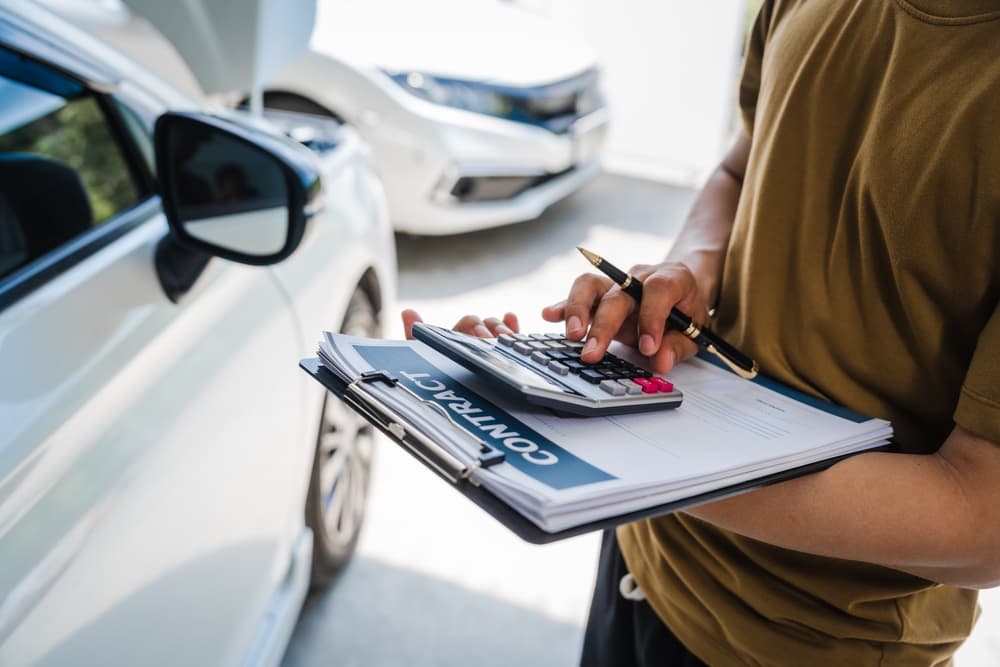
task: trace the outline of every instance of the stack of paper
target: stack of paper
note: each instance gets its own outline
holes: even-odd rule
[[[400,384],[364,383],[364,390],[404,420],[408,427],[441,446],[468,469],[471,480],[492,492],[544,531],[553,532],[618,515],[726,490],[730,487],[886,445],[893,432],[888,421],[859,416],[798,393],[767,379],[746,381],[700,357],[678,365],[668,378],[685,393],[683,403],[678,409],[605,417],[566,417],[532,406],[497,390],[482,379],[419,342],[365,339],[327,333],[320,345],[321,363],[348,383],[367,371],[378,370],[391,374]],[[479,442],[505,452],[505,462],[494,466],[477,467]],[[642,366],[642,359],[623,346],[611,351]]]

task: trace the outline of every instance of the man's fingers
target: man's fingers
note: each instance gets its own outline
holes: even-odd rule
[[[408,339],[413,339],[412,331],[412,327],[414,323],[423,321],[420,315],[415,310],[407,309],[401,312],[401,316],[404,328],[405,337]]]
[[[572,340],[581,340],[586,333],[591,323],[591,314],[601,298],[613,285],[612,281],[606,277],[593,274],[584,274],[575,279],[565,305],[566,335]]]
[[[542,311],[542,315],[543,319],[549,322],[561,322],[565,320],[566,299],[552,305],[544,307]]]
[[[459,320],[452,328],[456,331],[463,333],[480,337],[493,337],[490,331],[480,318],[474,315],[466,315]]]
[[[491,333],[493,337],[497,337],[502,334],[511,334],[516,333],[516,329],[512,329],[506,322],[494,317],[484,318],[483,323]],[[505,314],[505,321],[509,316],[513,316],[513,320],[516,327],[517,322],[516,317],[511,313]]]
[[[696,354],[698,350],[697,344],[693,341],[677,331],[669,331],[663,336],[660,348],[650,359],[650,363],[654,371],[661,374],[667,373],[678,363]]]
[[[587,341],[581,353],[581,360],[587,363],[594,363],[603,358],[608,346],[632,312],[635,307],[635,300],[615,285],[603,295],[594,314]]]
[[[648,356],[657,352],[660,348],[667,318],[671,310],[694,290],[694,279],[688,271],[654,271],[644,279],[643,297],[638,314],[638,345],[640,352]]]
[[[464,316],[458,320],[452,328],[458,332],[481,337],[496,337],[504,333],[510,334],[519,332],[519,322],[516,313],[509,312],[504,315],[502,320],[494,317],[483,319],[471,314]],[[424,322],[418,312],[411,309],[407,309],[401,312],[406,339],[413,339],[412,327],[415,322]]]

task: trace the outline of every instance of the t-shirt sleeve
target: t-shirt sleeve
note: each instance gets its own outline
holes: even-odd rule
[[[739,104],[744,128],[748,136],[752,136],[756,107],[761,81],[763,53],[769,27],[772,1],[768,0],[762,4],[747,38],[747,44],[739,88]]]
[[[1000,306],[998,306],[978,338],[977,345],[967,372],[954,416],[955,423],[969,431],[988,440],[1000,444]]]
[[[765,46],[769,38],[773,33],[782,17],[789,12],[797,0],[764,0],[748,35],[743,67],[739,87],[739,105],[745,131],[748,136],[752,136],[758,96],[761,86]]]

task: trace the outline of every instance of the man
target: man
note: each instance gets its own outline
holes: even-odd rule
[[[605,539],[583,655],[584,664],[918,665],[945,664],[971,630],[976,616],[976,589],[1000,585],[1000,139],[1000,3],[995,0],[771,0],[764,4],[752,32],[739,94],[745,131],[701,192],[666,263],[631,270],[646,282],[641,308],[602,276],[580,276],[566,301],[542,313],[550,321],[565,320],[568,335],[587,338],[584,358],[598,359],[614,337],[635,344],[661,373],[695,351],[693,343],[663,325],[671,306],[701,318],[715,305],[714,329],[759,362],[764,373],[805,391],[892,422],[901,452],[860,454],[819,473],[678,513],[621,527]],[[465,318],[459,327],[471,332],[483,323],[495,331],[504,323]],[[640,587],[627,600],[617,592],[621,578]]]

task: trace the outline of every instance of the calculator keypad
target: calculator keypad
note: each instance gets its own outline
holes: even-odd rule
[[[675,390],[672,383],[610,353],[605,354],[603,359],[595,363],[584,363],[580,358],[583,342],[567,340],[559,334],[501,334],[497,340],[498,344],[528,358],[532,362],[559,376],[575,375],[587,383],[595,385],[611,396],[633,396],[641,394],[671,393]]]

